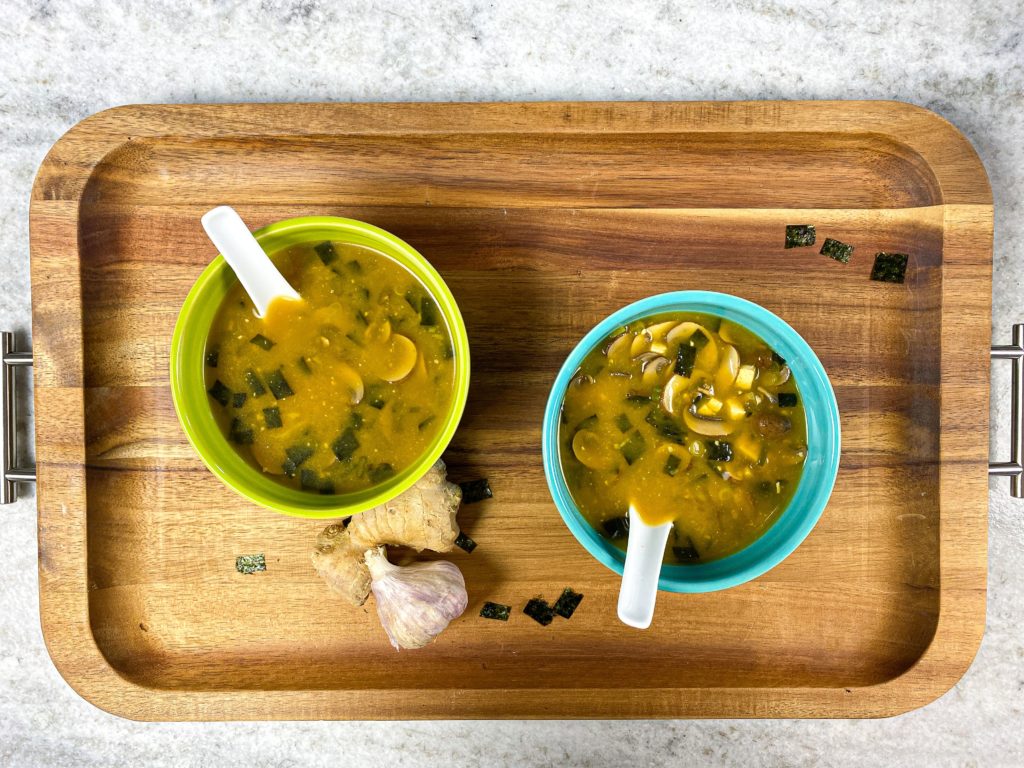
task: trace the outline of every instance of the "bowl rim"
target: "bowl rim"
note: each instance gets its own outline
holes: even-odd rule
[[[418,251],[396,235],[366,222],[336,216],[302,216],[274,222],[252,233],[260,243],[287,235],[293,236],[306,230],[327,229],[337,234],[337,240],[352,242],[355,235],[386,246],[403,255],[410,264],[402,263],[434,297],[449,327],[456,360],[453,399],[444,427],[421,458],[397,475],[393,482],[350,494],[318,495],[281,486],[290,501],[272,498],[255,486],[210,458],[204,449],[206,438],[194,408],[189,406],[185,372],[191,361],[184,360],[183,345],[187,334],[195,331],[191,326],[202,298],[222,280],[237,281],[220,253],[202,271],[190,289],[176,319],[170,346],[169,367],[172,401],[180,424],[189,442],[207,468],[227,486],[244,498],[270,510],[292,516],[310,519],[329,519],[358,513],[393,499],[418,481],[441,456],[451,440],[461,420],[468,397],[471,364],[467,329],[454,295],[434,266]],[[396,259],[394,255],[381,249],[389,258]]]
[[[821,517],[836,482],[841,450],[841,430],[838,406],[829,377],[813,349],[795,329],[774,313],[760,305],[734,295],[710,291],[692,290],[669,292],[650,296],[618,309],[592,328],[569,353],[553,383],[544,412],[542,434],[542,453],[545,476],[554,504],[573,536],[593,557],[620,576],[623,569],[623,554],[584,519],[572,499],[562,473],[558,445],[558,433],[562,402],[570,380],[587,354],[615,330],[644,317],[671,311],[701,312],[732,320],[749,327],[788,361],[804,401],[808,424],[808,458],[796,492],[778,519],[753,543],[722,559],[696,565],[662,565],[658,589],[671,592],[700,593],[730,588],[758,577],[778,565],[802,543]],[[817,478],[813,487],[805,483],[809,466],[816,470]],[[810,438],[812,426],[824,436],[812,445]]]

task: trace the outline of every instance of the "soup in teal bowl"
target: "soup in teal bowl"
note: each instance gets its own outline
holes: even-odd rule
[[[624,546],[629,532],[620,519],[637,497],[642,498],[645,519],[652,524],[674,520],[673,535],[660,576],[659,589],[677,592],[706,592],[732,587],[760,576],[793,553],[821,517],[835,483],[840,455],[840,420],[835,395],[821,362],[801,336],[787,323],[763,307],[731,295],[701,291],[658,294],[618,310],[589,332],[568,356],[553,385],[544,415],[542,440],[545,474],[553,499],[570,531],[594,557],[620,575],[624,566]]]

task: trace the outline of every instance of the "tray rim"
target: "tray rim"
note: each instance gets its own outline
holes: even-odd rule
[[[600,133],[833,132],[883,135],[915,151],[934,172],[944,209],[941,326],[939,506],[939,616],[932,641],[912,666],[891,680],[860,688],[773,687],[529,689],[401,689],[384,696],[373,690],[186,691],[148,688],[124,677],[106,661],[93,635],[88,606],[81,294],[66,296],[61,334],[36,322],[43,305],[39,290],[33,290],[40,616],[44,641],[57,671],[80,696],[109,713],[136,720],[629,718],[674,717],[875,717],[895,715],[928,704],[951,688],[972,663],[984,632],[987,570],[988,350],[953,344],[967,328],[983,325],[988,338],[991,317],[992,197],[985,169],[969,141],[946,119],[920,106],[890,101],[703,102],[353,103],[127,105],[98,112],[75,125],[53,145],[36,174],[30,204],[31,280],[36,287],[78,259],[79,206],[92,173],[109,153],[137,139],[334,135],[484,133]],[[957,424],[941,405],[946,397],[984,403],[983,418],[973,425]],[[981,269],[987,290],[974,300],[970,319],[948,310],[963,307],[954,290],[977,278]],[[985,253],[970,252],[961,226],[982,232]],[[955,372],[982,365],[986,375],[978,382],[960,382]],[[68,356],[46,354],[58,340]],[[63,488],[60,504],[51,502],[51,489]],[[964,488],[979,491],[971,499]]]

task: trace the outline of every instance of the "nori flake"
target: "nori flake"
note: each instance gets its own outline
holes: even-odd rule
[[[242,408],[247,398],[246,393],[234,393],[232,397],[232,407],[236,409]]]
[[[209,389],[208,392],[221,406],[227,406],[231,399],[232,394],[229,388],[222,383],[218,378]]]
[[[666,474],[672,477],[676,475],[681,464],[681,459],[677,456],[671,453],[667,458],[663,470]]]
[[[814,225],[787,225],[785,229],[785,248],[789,248],[810,246],[814,244],[816,239],[816,234]]]
[[[368,387],[366,391],[366,402],[372,407],[378,410],[384,409],[386,401],[381,391],[378,387]]]
[[[666,413],[660,407],[651,410],[645,419],[659,434],[667,439],[680,445],[684,443],[685,432],[679,423]]]
[[[430,296],[425,296],[421,299],[420,308],[420,325],[429,327],[439,325],[440,315],[435,301]]]
[[[334,494],[334,486],[332,481],[328,479],[319,477],[315,471],[308,469],[302,469],[300,472],[300,487],[306,490],[313,490],[323,494]]]
[[[244,423],[238,418],[233,418],[229,430],[229,436],[232,441],[239,444],[250,445],[254,443],[254,433],[252,429],[246,427]]]
[[[305,357],[300,356],[297,361],[297,365],[301,371],[307,374],[311,374],[312,370],[308,362]]]
[[[577,431],[588,429],[596,425],[598,421],[598,417],[597,414],[593,414],[585,418],[578,423],[575,429]]]
[[[624,516],[606,520],[602,522],[602,527],[608,537],[613,540],[623,537],[627,537],[629,530],[629,516]]]
[[[510,614],[511,606],[499,604],[491,602],[485,602],[479,614],[482,618],[504,621],[508,621]]]
[[[395,473],[393,466],[388,463],[381,463],[370,468],[369,473],[370,480],[374,485],[379,484],[392,477]]]
[[[639,431],[634,431],[626,442],[622,446],[620,450],[628,465],[631,465],[640,458],[646,449],[646,442]]]
[[[584,596],[567,587],[563,591],[561,595],[556,602],[553,609],[556,614],[567,619],[571,618],[576,609]]]
[[[619,413],[615,420],[615,423],[622,434],[627,432],[633,427],[627,415],[623,413]]]
[[[637,406],[647,405],[653,402],[652,398],[650,396],[637,393],[630,393],[625,398],[626,402],[632,405]]]
[[[691,538],[688,535],[685,540],[686,544],[677,545],[672,547],[672,551],[677,560],[681,562],[690,562],[700,560],[700,555]]]
[[[219,350],[211,350],[206,353],[205,358],[205,363],[208,367],[217,368],[219,360]]]
[[[270,350],[276,343],[259,333],[250,339],[250,343],[251,343],[265,350]]]
[[[786,365],[786,361],[783,357],[773,350],[771,354],[773,361],[777,363],[778,365],[782,366]]]
[[[299,466],[314,454],[314,447],[305,443],[301,443],[286,449],[286,459],[282,466],[282,468],[288,477],[294,477]]]
[[[360,445],[353,428],[350,427],[345,429],[341,436],[332,444],[332,449],[339,461],[348,461],[359,447]]]
[[[254,397],[262,396],[266,390],[261,380],[254,370],[250,369],[245,374],[245,379],[248,386],[250,394]]]
[[[798,396],[794,393],[790,393],[780,392],[778,395],[778,403],[780,407],[796,407],[798,400]]]
[[[718,439],[705,441],[707,451],[706,456],[709,461],[730,462],[733,457],[732,445],[726,441]]]
[[[459,547],[468,553],[470,553],[477,547],[477,543],[472,539],[460,531],[460,532],[454,543]]]
[[[688,377],[692,376],[697,350],[694,346],[683,344],[677,349],[676,359],[674,367],[674,373],[678,375]]]
[[[845,244],[832,238],[826,238],[820,250],[820,254],[825,255],[835,260],[845,264],[849,262],[855,246]]]
[[[264,554],[260,553],[257,554],[236,556],[236,569],[239,573],[249,575],[258,572],[266,571],[266,563]]]
[[[493,493],[487,478],[458,483],[462,491],[462,504],[470,504],[479,502],[493,497]]]
[[[263,412],[265,424],[268,429],[274,429],[281,428],[283,424],[279,408],[275,406],[276,407],[264,408]]]
[[[332,243],[328,241],[326,241],[314,246],[314,250],[325,265],[329,265],[338,259],[338,255]]]
[[[543,626],[551,624],[555,615],[554,609],[545,600],[538,598],[532,598],[526,605],[523,610],[526,615],[532,618]]]
[[[267,385],[277,400],[283,399],[294,394],[289,384],[283,375],[281,369],[265,374]]]
[[[895,283],[903,283],[905,279],[905,273],[909,257],[907,254],[878,252],[875,257],[870,279],[875,281]]]

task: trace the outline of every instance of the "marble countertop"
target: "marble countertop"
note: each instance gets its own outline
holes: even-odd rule
[[[48,148],[66,129],[90,114],[113,105],[150,102],[499,100],[899,99],[926,106],[951,119],[974,144],[988,169],[995,198],[994,339],[1006,343],[1011,322],[1024,320],[1024,21],[1017,0],[978,1],[969,10],[957,0],[840,3],[812,0],[794,8],[775,0],[735,0],[714,11],[694,2],[445,2],[441,3],[193,0],[158,2],[16,0],[6,5],[0,39],[0,326],[28,339],[31,309],[28,273],[28,198],[33,175]],[[140,724],[118,719],[87,704],[67,687],[48,660],[38,622],[35,503],[32,496],[0,510],[0,538],[8,551],[0,561],[0,764],[13,766],[182,765],[330,766],[719,764],[724,765],[1018,765],[1024,763],[1024,728],[1020,728],[1024,676],[1024,503],[1010,501],[1003,482],[991,489],[988,629],[976,661],[960,683],[937,702],[902,717],[879,721],[723,721]],[[1008,423],[1008,375],[997,368],[993,392],[993,424]]]

